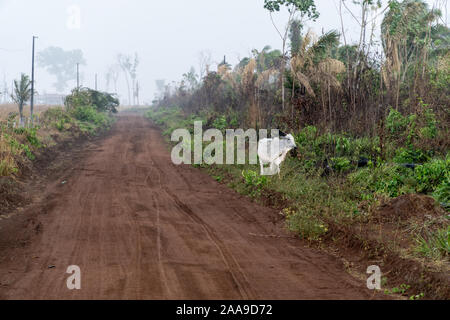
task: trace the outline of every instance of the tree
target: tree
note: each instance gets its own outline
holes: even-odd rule
[[[260,51],[254,49],[252,52],[257,64],[256,69],[257,67],[257,72],[261,73],[269,69],[274,68],[279,68],[282,63],[282,53],[278,50],[271,50],[271,46],[266,46]]]
[[[68,86],[68,81],[75,80],[77,75],[76,70],[76,64],[87,65],[81,50],[64,51],[62,48],[56,47],[49,47],[43,51],[39,52],[37,56],[38,66],[46,69],[51,74],[55,76],[57,80],[54,84],[55,89],[59,92],[63,92]]]
[[[123,72],[125,76],[126,81],[128,90],[128,104],[135,104],[135,99],[138,92],[136,89],[137,69],[139,63],[139,59],[137,53],[135,53],[134,57],[130,55],[126,55],[120,54],[118,56],[118,63]],[[131,96],[133,91],[133,102]],[[130,88],[130,78],[132,83]]]
[[[301,49],[302,41],[302,33],[303,25],[300,20],[294,20],[291,25],[290,30],[289,36],[291,51],[291,57],[295,56],[300,50]]]
[[[338,80],[337,75],[345,71],[345,65],[341,61],[330,58],[330,53],[332,49],[338,46],[339,42],[339,33],[336,31],[331,31],[321,36],[318,40],[314,41],[311,33],[309,31],[301,41],[302,45],[291,61],[291,75],[288,83],[294,95],[297,86],[296,82],[304,87],[307,93],[313,97],[317,96],[316,95],[313,88],[313,83],[319,84],[321,89],[320,91],[322,103],[324,118],[326,118],[327,110],[325,102],[328,99],[328,109],[330,116],[330,122],[332,119],[331,92],[331,88],[340,89],[340,83]],[[324,93],[328,93],[327,99]]]
[[[135,53],[134,60],[131,68],[129,72],[132,80],[133,98],[133,105],[136,105],[136,101],[139,101],[139,84],[137,81],[137,69],[139,65],[140,61],[137,53]]]
[[[198,57],[199,65],[199,73],[200,81],[202,81],[205,76],[209,73],[209,69],[212,63],[211,60],[212,60],[211,53],[212,52],[207,51],[204,51],[200,52]]]
[[[166,80],[164,79],[157,79],[159,80],[155,80],[155,84],[157,89],[158,94],[159,94],[158,98],[161,99],[163,98],[165,90],[166,90]]]
[[[107,73],[106,74],[106,82],[107,91],[109,91],[110,85],[112,81],[114,85],[114,93],[117,94],[118,92],[117,87],[117,83],[119,78],[120,70],[120,66],[119,66],[116,64],[109,66]]]
[[[346,56],[347,76],[346,74],[347,89],[349,94],[350,102],[354,111],[356,110],[357,98],[365,95],[361,91],[361,81],[364,71],[368,69],[368,57],[372,45],[374,45],[375,29],[377,25],[377,18],[388,9],[386,8],[379,13],[376,12],[382,7],[382,0],[339,0],[339,12]],[[356,46],[357,55],[355,60],[353,55],[355,51],[355,47],[347,42],[345,31],[343,12],[343,6],[350,15],[360,29],[359,36],[359,41]],[[371,30],[370,37],[367,36],[368,26],[372,26]],[[347,2],[356,7],[352,10],[347,3]],[[356,14],[353,10],[360,10],[360,14]],[[369,19],[371,14],[371,19]]]
[[[319,16],[314,0],[264,0],[264,8],[268,10],[270,13],[271,20],[282,41],[282,53],[281,74],[282,100],[283,111],[285,107],[285,82],[286,56],[286,47],[288,38],[288,34],[292,24],[296,19],[297,15],[300,14],[300,21],[303,25],[305,19],[309,19],[315,21]],[[286,27],[282,33],[274,22],[272,14],[275,12],[280,12],[283,7],[287,8],[289,15],[288,21]]]
[[[183,81],[188,85],[188,89],[189,91],[193,91],[197,89],[199,84],[198,77],[197,75],[194,67],[191,67],[190,71],[184,74],[183,75]]]
[[[131,57],[127,55],[119,54],[117,60],[118,58],[118,63],[124,74],[127,85],[128,93],[128,105],[132,104],[131,103],[131,91],[130,86],[129,73],[133,65],[131,61]]]
[[[386,61],[383,70],[383,75],[385,83],[390,93],[390,99],[392,104],[398,109],[399,103],[401,84],[405,84],[408,73],[415,73],[410,78],[414,80],[414,84],[411,89],[412,94],[416,91],[416,82],[419,76],[424,77],[426,63],[429,58],[432,45],[432,22],[436,20],[440,15],[440,11],[429,10],[427,4],[421,0],[406,0],[402,2],[395,0],[391,0],[389,4],[389,10],[384,18],[382,25],[382,41],[386,57]]]
[[[31,97],[31,82],[28,76],[24,74],[21,74],[21,78],[20,81],[14,80],[14,84],[13,93],[11,97],[16,104],[18,104],[20,120],[20,124],[18,124],[22,127],[24,122],[23,119],[23,108],[25,104]]]

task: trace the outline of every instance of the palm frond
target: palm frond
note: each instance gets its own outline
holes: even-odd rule
[[[307,76],[304,74],[300,72],[295,72],[295,78],[305,87],[308,94],[314,97],[315,97],[315,94],[313,89]]]
[[[344,72],[346,69],[345,64],[339,60],[330,58],[327,58],[318,63],[318,68],[322,73],[333,74],[338,74]]]
[[[316,58],[322,57],[326,54],[328,50],[334,47],[339,45],[339,41],[340,35],[336,30],[332,30],[319,37],[319,39],[314,43],[310,49],[313,57]]]

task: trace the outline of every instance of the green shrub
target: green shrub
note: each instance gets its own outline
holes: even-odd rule
[[[436,138],[438,131],[438,122],[435,114],[433,110],[420,100],[420,109],[417,114],[411,114],[407,116],[404,116],[399,112],[393,109],[391,109],[386,120],[386,127],[392,141],[406,141],[408,148],[412,148],[417,141]]]
[[[439,202],[444,205],[447,210],[450,210],[450,174],[447,172],[446,176],[443,182],[438,186],[433,194],[433,197]]]
[[[400,112],[396,110],[391,108],[389,114],[386,119],[386,127],[388,130],[390,134],[394,135],[399,134],[403,134],[407,127],[409,123],[408,118],[403,116]]]
[[[99,126],[103,126],[107,124],[108,120],[106,115],[98,112],[97,111],[93,106],[81,106],[73,109],[72,113],[77,120],[85,122],[89,122],[95,125]]]
[[[450,166],[450,159],[444,160],[435,159],[431,161],[416,167],[414,171],[414,175],[417,182],[417,186],[416,188],[418,192],[431,192],[435,190],[437,186],[438,186],[444,182],[446,175],[449,176]]]
[[[233,113],[229,116],[229,120],[230,128],[238,128],[239,124],[239,122],[238,113]]]
[[[87,106],[93,106],[97,111],[102,112],[118,113],[119,100],[113,95],[105,92],[101,92],[87,88],[77,88],[72,91],[71,95],[67,96],[65,100],[65,104],[68,110],[74,109],[78,107]]]
[[[394,162],[400,164],[418,163],[422,163],[426,162],[430,159],[429,155],[428,155],[421,150],[417,149],[412,148],[414,147],[410,147],[408,148],[398,148],[394,157]]]
[[[298,234],[300,238],[312,241],[317,241],[321,240],[321,237],[328,232],[328,228],[326,224],[316,215],[303,208],[298,209],[300,210],[284,209],[283,214],[285,215],[287,223],[289,229]]]
[[[303,129],[295,138],[299,153],[302,158],[304,164],[308,163],[307,167],[312,168],[311,164],[320,165],[327,159],[334,159],[336,163],[336,170],[341,171],[347,171],[352,169],[352,162],[356,162],[362,157],[373,159],[377,159],[380,154],[380,140],[377,136],[373,138],[367,137],[355,139],[344,134],[334,134],[328,133],[321,135],[318,134],[318,129],[312,125]]]
[[[260,176],[256,171],[250,170],[245,170],[247,171],[242,171],[242,176],[244,179],[245,186],[246,186],[248,191],[251,196],[257,196],[261,194],[262,189],[266,186],[268,182],[268,178],[265,176]]]
[[[55,127],[60,131],[64,131],[65,130],[65,126],[66,122],[62,119],[59,120],[55,122],[54,123]]]
[[[408,193],[413,192],[415,184],[414,175],[413,171],[407,168],[401,166],[384,164],[374,168],[367,168],[361,169],[353,173],[348,176],[349,182],[360,190],[363,194],[374,193],[384,194],[392,198]]]
[[[222,115],[222,116],[217,117],[212,124],[213,128],[223,131],[228,128],[228,124],[226,116]]]
[[[423,117],[426,125],[419,129],[419,131],[421,138],[428,139],[432,139],[436,138],[438,132],[437,127],[438,120],[437,122],[436,117],[436,116],[431,108],[425,108],[423,112]]]
[[[32,128],[27,130],[26,135],[28,141],[33,147],[40,148],[42,147],[42,145],[38,137],[37,136],[37,128]]]
[[[42,145],[38,137],[37,136],[37,128],[16,128],[13,132],[19,135],[24,135],[31,146],[38,148],[42,147]]]
[[[345,137],[339,137],[337,138],[336,147],[336,154],[342,156],[349,155],[351,150],[351,143],[349,139]]]
[[[337,158],[333,158],[331,159],[333,168],[335,170],[338,172],[344,172],[350,170],[352,167],[351,161],[345,158],[341,157]]]
[[[28,159],[32,160],[36,159],[30,148],[28,145],[22,144],[19,142],[13,137],[9,135],[5,135],[5,137],[9,142],[11,149],[11,151],[13,155],[19,155],[23,153],[27,156]]]

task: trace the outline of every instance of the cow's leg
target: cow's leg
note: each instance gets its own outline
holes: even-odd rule
[[[269,163],[269,171],[270,169],[269,175],[274,175],[275,173],[275,169],[276,169],[273,161]]]
[[[260,165],[261,169],[260,174],[262,177],[264,174],[264,164],[262,160],[260,158]]]

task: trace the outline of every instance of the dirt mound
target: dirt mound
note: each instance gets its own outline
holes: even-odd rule
[[[404,195],[392,200],[387,203],[381,205],[377,210],[374,217],[384,222],[393,221],[406,221],[412,219],[423,221],[430,217],[442,217],[444,213],[438,206],[433,198],[425,195],[410,194]]]

